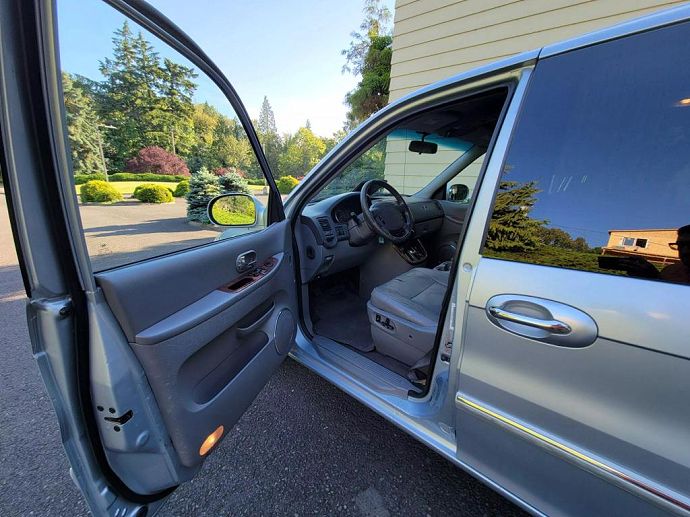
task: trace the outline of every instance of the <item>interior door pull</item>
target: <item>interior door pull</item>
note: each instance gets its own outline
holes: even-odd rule
[[[494,296],[488,300],[485,308],[488,319],[495,325],[511,333],[533,340],[570,348],[581,348],[591,345],[598,336],[598,328],[594,320],[586,313],[574,307],[559,302],[535,297],[513,294],[503,294]]]
[[[556,320],[544,320],[505,310],[495,306],[490,306],[488,309],[491,314],[496,318],[512,322],[547,331],[556,334],[569,334],[573,329],[566,323]]]

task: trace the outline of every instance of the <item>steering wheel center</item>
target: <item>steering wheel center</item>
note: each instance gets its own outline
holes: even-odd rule
[[[410,210],[403,197],[391,186],[383,180],[370,180],[361,187],[360,200],[364,220],[372,231],[396,244],[400,244],[408,240],[412,235],[412,216]],[[394,200],[382,199],[373,201],[372,194],[379,190],[385,190],[393,196]]]

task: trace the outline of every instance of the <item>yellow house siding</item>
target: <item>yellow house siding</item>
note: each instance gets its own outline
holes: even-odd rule
[[[686,3],[666,0],[519,0],[515,1],[497,0],[397,0],[396,5],[391,76],[390,100],[394,100],[418,88],[460,72],[524,51],[539,47],[669,7]]]

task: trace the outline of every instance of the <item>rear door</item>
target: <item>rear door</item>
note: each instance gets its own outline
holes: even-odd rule
[[[537,62],[504,162],[490,166],[486,177],[495,179],[496,192],[482,192],[478,206],[485,206],[492,215],[487,223],[474,218],[467,237],[480,252],[463,251],[465,281],[473,283],[462,317],[463,338],[456,393],[458,458],[543,513],[582,515],[648,515],[690,511],[690,449],[687,445],[690,427],[690,334],[686,320],[690,311],[690,150],[690,69],[678,65],[678,56],[690,56],[690,25],[686,22],[575,50]]]
[[[33,350],[56,411],[73,477],[95,514],[143,515],[180,483],[189,480],[239,418],[290,349],[296,332],[296,294],[290,227],[284,217],[281,200],[245,108],[223,74],[186,35],[146,3],[132,0],[82,6],[93,10],[93,40],[73,41],[78,28],[70,25],[71,16],[49,1],[3,2],[0,17],[2,44],[2,167],[13,229],[29,301],[27,311]],[[124,198],[111,203],[94,202],[80,186],[81,203],[74,190],[82,175],[105,180],[104,173],[145,160],[147,148],[160,149],[183,175],[191,167],[189,196],[160,204],[143,204],[111,173],[106,184],[88,183],[100,191],[125,191]],[[214,164],[246,170],[266,179],[270,193],[260,201],[268,207],[266,225],[248,226],[234,238],[219,238],[219,230],[204,222],[206,200],[223,191],[224,184],[208,171]],[[113,55],[101,62],[101,77],[83,77],[69,54],[94,43],[99,36],[113,42]],[[210,135],[244,147],[241,164],[232,163],[232,157],[214,155],[210,139],[184,140],[209,118],[215,121]],[[167,111],[146,106],[145,102],[180,102]],[[162,76],[161,82],[149,83],[144,68]],[[239,182],[229,189],[246,188],[233,175],[222,180]],[[138,72],[137,90],[127,83]],[[207,104],[194,100],[206,92]],[[87,160],[89,139],[94,160]]]

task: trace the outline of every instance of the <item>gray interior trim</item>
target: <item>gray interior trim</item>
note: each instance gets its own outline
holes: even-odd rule
[[[221,312],[235,303],[248,293],[248,291],[242,291],[231,293],[216,289],[200,299],[183,308],[137,334],[134,340],[138,345],[150,345],[158,343],[190,329],[200,323]],[[274,268],[254,285],[252,289],[258,288],[275,276],[281,265],[284,254],[280,253],[274,256],[278,262]],[[244,329],[245,333],[250,329]]]
[[[346,371],[355,377],[361,382],[377,392],[384,394],[390,394],[406,399],[409,391],[420,391],[417,387],[408,380],[360,354],[328,338],[321,336],[315,336],[312,342],[319,354],[332,365]]]
[[[264,230],[232,239],[225,239],[203,246],[186,250],[173,254],[99,273],[96,277],[109,305],[130,342],[134,342],[140,333],[207,296],[219,287],[240,276],[235,268],[236,256],[250,249],[261,250],[257,255],[257,263],[283,252],[286,242],[290,242],[287,233],[290,229],[286,221],[271,225]],[[247,295],[247,291],[241,291],[233,300],[233,304]],[[155,340],[149,336],[149,341]]]

